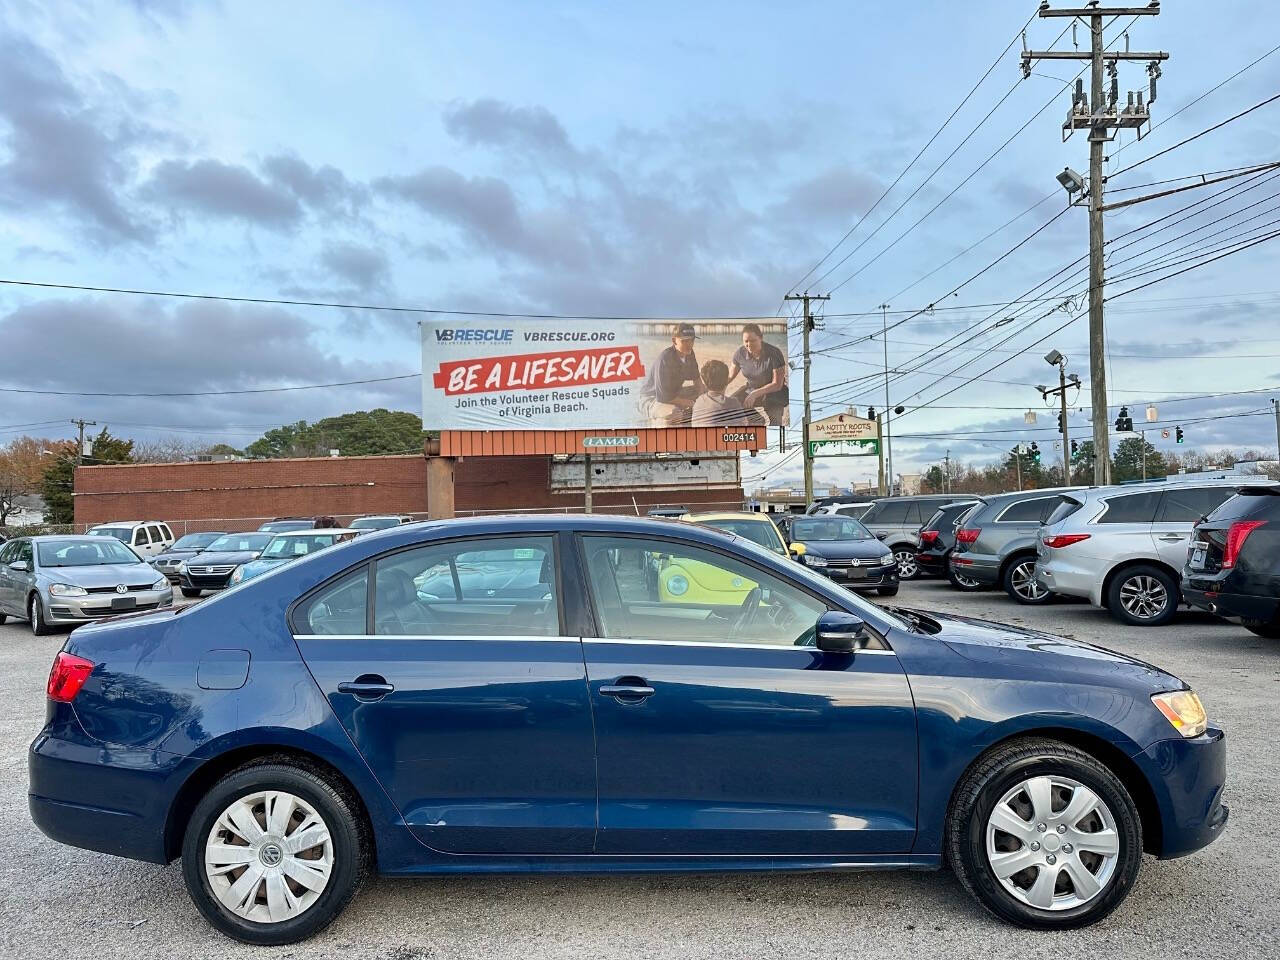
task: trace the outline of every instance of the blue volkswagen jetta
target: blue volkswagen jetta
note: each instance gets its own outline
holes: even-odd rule
[[[672,871],[936,868],[948,861],[965,887],[1000,918],[1034,928],[1073,928],[1107,916],[1133,887],[1143,852],[1174,858],[1209,844],[1224,827],[1225,742],[1185,683],[1151,665],[1096,647],[1001,625],[875,606],[796,564],[723,532],[641,519],[537,516],[413,524],[373,533],[282,567],[194,607],[81,627],[69,637],[50,674],[47,724],[30,747],[30,813],[43,832],[64,843],[161,864],[180,857],[190,896],[212,924],[234,938],[263,945],[295,942],[325,927],[351,899],[369,869],[393,875],[513,871]],[[741,602],[677,598],[657,591],[653,571],[668,562],[698,562],[747,587]]]

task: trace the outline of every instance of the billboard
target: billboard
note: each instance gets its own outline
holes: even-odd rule
[[[430,320],[421,322],[424,428],[443,430],[558,430],[789,425],[789,369],[787,365],[787,328],[785,320],[718,320],[713,322],[550,320],[503,320],[495,321]]]
[[[814,422],[810,425],[808,438],[810,457],[836,456],[864,456],[877,455],[879,451],[878,429],[876,421],[845,414],[838,414]]]

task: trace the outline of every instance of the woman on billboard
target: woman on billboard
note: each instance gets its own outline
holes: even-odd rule
[[[789,394],[786,379],[787,367],[784,355],[777,347],[765,342],[759,324],[749,323],[742,327],[742,346],[733,354],[729,380],[730,385],[741,374],[746,383],[733,394],[746,409],[762,408],[770,426],[784,424],[789,401]]]

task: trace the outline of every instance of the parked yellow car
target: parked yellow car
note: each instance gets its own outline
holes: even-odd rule
[[[687,603],[740,606],[750,591],[757,586],[755,581],[689,558],[669,557],[662,561],[658,574],[659,598],[662,603]],[[787,547],[773,522],[763,514],[743,512],[716,512],[684,515],[680,521],[710,526],[743,538],[786,557]]]

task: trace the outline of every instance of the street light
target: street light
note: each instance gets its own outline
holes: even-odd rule
[[[1065,361],[1065,358],[1058,350],[1054,349],[1044,356],[1045,361],[1050,365],[1054,365],[1055,366]]]
[[[1083,177],[1069,167],[1064,167],[1063,171],[1055,176],[1058,181],[1068,193],[1069,202],[1074,199],[1073,195],[1078,192],[1083,190],[1085,186],[1085,181]]]

